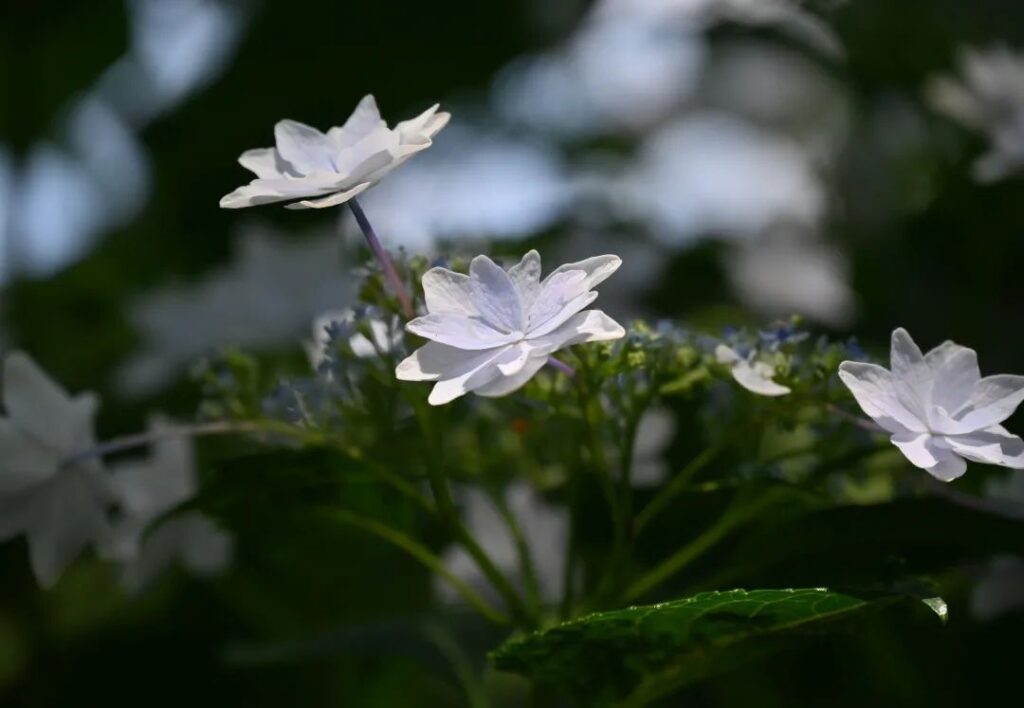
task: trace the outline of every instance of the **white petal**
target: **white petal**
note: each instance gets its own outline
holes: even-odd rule
[[[519,294],[523,309],[528,311],[540,291],[540,278],[542,269],[540,254],[535,250],[531,250],[523,256],[520,262],[509,269],[508,274]]]
[[[601,310],[589,310],[575,315],[554,331],[542,337],[529,339],[529,344],[537,355],[548,355],[560,349],[579,343],[615,340],[625,336],[625,329]]]
[[[255,173],[258,178],[270,179],[285,176],[299,176],[292,167],[282,159],[275,148],[260,148],[246,151],[239,157],[238,162],[245,168]]]
[[[974,386],[981,378],[976,351],[947,341],[926,354],[925,360],[934,375],[931,403],[948,411],[956,411],[966,403]]]
[[[479,318],[456,314],[429,314],[410,321],[406,326],[407,331],[433,341],[466,350],[484,350],[512,343],[521,339],[520,333],[503,333],[496,330],[488,323]]]
[[[746,361],[739,361],[732,366],[732,376],[743,388],[760,395],[773,397],[785,395],[791,392],[789,388],[775,382],[771,379],[774,369],[769,365],[759,361],[753,365]]]
[[[79,396],[73,399],[40,369],[30,357],[20,352],[13,352],[6,359],[4,373],[4,403],[11,420],[22,430],[34,436],[36,440],[66,455],[79,451],[79,446],[91,444],[92,420],[98,405],[98,399],[90,394]]]
[[[736,351],[724,344],[718,344],[715,350],[716,361],[725,364],[733,364],[739,362],[741,358]]]
[[[505,352],[507,348],[503,347],[498,349],[480,352],[471,357],[458,362],[457,365],[445,371],[434,386],[428,398],[428,402],[432,405],[441,405],[449,402],[476,388],[480,388],[501,375],[495,363]]]
[[[520,343],[514,346],[509,347],[495,363],[503,377],[513,376],[519,373],[524,367],[530,357],[532,349],[527,343]]]
[[[530,357],[519,371],[513,375],[497,378],[489,383],[474,389],[473,393],[487,397],[499,397],[507,395],[517,390],[527,383],[545,364],[547,360],[547,355]]]
[[[595,291],[588,291],[564,303],[557,313],[537,326],[530,328],[528,337],[532,338],[541,337],[555,330],[594,301],[599,294]]]
[[[947,442],[928,433],[899,433],[892,436],[891,440],[912,464],[927,471],[934,477],[943,481],[950,481],[962,475],[966,470],[966,461],[951,450]]]
[[[892,332],[891,341],[890,368],[896,378],[908,379],[917,376],[924,365],[924,357],[919,348],[904,328],[898,328]]]
[[[603,255],[589,258],[578,262],[566,264],[558,268],[550,274],[548,278],[565,271],[582,270],[587,274],[584,283],[585,289],[592,289],[609,277],[621,266],[622,260],[616,255]]]
[[[333,193],[343,188],[342,179],[338,174],[319,172],[299,178],[283,177],[271,179],[257,179],[221,198],[220,208],[241,208]]]
[[[315,128],[293,120],[278,121],[274,129],[277,152],[301,174],[308,174],[318,171],[335,172],[334,159],[339,150],[332,140]]]
[[[34,521],[28,535],[29,554],[32,568],[40,585],[46,588],[52,587],[69,564],[74,561],[86,546],[102,541],[110,531],[103,509],[98,502],[95,490],[85,474],[70,472],[51,483],[55,487],[46,491],[47,495],[38,508],[39,515]]]
[[[907,431],[924,432],[928,427],[913,413],[906,407],[897,394],[892,375],[889,371],[875,364],[847,361],[840,363],[838,376],[849,389],[864,412],[885,429],[896,434]]]
[[[437,381],[446,372],[458,369],[463,363],[480,356],[480,352],[464,350],[433,342],[429,342],[414,352],[396,366],[396,378],[405,381]]]
[[[473,281],[473,303],[480,316],[496,329],[506,332],[523,332],[523,312],[517,291],[508,274],[488,257],[482,255],[474,258],[470,265],[470,276]]]
[[[41,444],[35,437],[26,434],[15,426],[9,419],[0,418],[0,495],[9,495],[14,494],[45,480],[54,474],[61,462],[61,455],[54,449]]]
[[[1000,465],[1017,469],[1024,469],[1024,440],[999,426],[994,426],[989,429],[962,435],[945,436],[945,440],[955,452],[970,460],[982,463]]]
[[[480,315],[473,304],[473,284],[470,277],[444,268],[436,267],[427,271],[422,278],[422,283],[428,312],[432,314],[442,314],[446,313],[461,314],[468,316],[475,316]]]
[[[428,135],[424,130],[434,122],[435,116],[440,104],[435,104],[414,118],[400,122],[395,126],[395,130],[399,135],[403,142],[407,142],[432,137],[437,131]]]
[[[569,304],[584,295],[589,295],[590,291],[585,287],[586,273],[580,269],[573,271],[563,271],[548,277],[543,282],[527,313],[527,331],[536,336],[541,336],[547,332],[538,331],[554,319],[560,316]],[[570,316],[581,309],[581,307],[567,314]],[[552,326],[546,329],[551,332]],[[568,317],[563,317],[563,321]]]
[[[347,148],[357,143],[376,129],[387,126],[380,115],[375,99],[372,95],[366,95],[359,103],[356,108],[343,126],[331,128],[328,132],[328,136],[338,148]]]
[[[306,200],[286,205],[287,209],[324,208],[338,205],[348,201],[362,193],[372,185],[368,182],[364,182],[349,190],[338,192],[322,198],[311,200]]]
[[[1024,377],[1013,375],[997,375],[983,378],[974,385],[965,407],[955,413],[954,418],[968,429],[975,430],[986,428],[1001,423],[1009,417],[1024,399]]]

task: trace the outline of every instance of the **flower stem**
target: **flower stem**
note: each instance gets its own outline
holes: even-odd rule
[[[575,377],[576,371],[568,364],[552,356],[549,356],[546,363],[553,368],[558,370],[570,377]]]
[[[183,437],[195,437],[260,431],[260,426],[254,422],[244,421],[217,421],[187,426],[167,427],[113,439],[77,453],[64,460],[63,465],[69,466],[94,458],[100,458],[112,454],[142,447],[165,440]]]
[[[409,294],[402,282],[387,251],[385,250],[358,201],[353,197],[347,203],[364,235],[371,250],[381,266],[391,287],[401,304],[402,310],[407,318],[412,319],[416,314]]]

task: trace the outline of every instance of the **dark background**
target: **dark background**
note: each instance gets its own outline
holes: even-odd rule
[[[207,79],[133,129],[148,165],[148,188],[119,223],[105,226],[72,254],[33,264],[17,227],[18,200],[0,201],[3,240],[2,347],[25,349],[70,390],[95,389],[104,396],[99,430],[104,436],[140,428],[152,408],[188,417],[199,397],[186,375],[142,396],[127,396],[114,384],[118,367],[143,341],[126,314],[132,302],[156,286],[195,280],[230,260],[245,215],[217,209],[217,199],[247,179],[234,160],[245,149],[269,144],[273,122],[287,116],[323,128],[341,123],[364,93],[373,92],[391,123],[441,101],[456,112],[454,122],[494,123],[488,105],[493,77],[518,56],[552,47],[570,37],[587,10],[584,1],[402,1],[256,0],[236,3],[238,41]],[[257,556],[245,556],[229,578],[210,585],[175,576],[135,601],[119,597],[102,570],[87,564],[73,569],[57,589],[44,595],[33,586],[20,540],[0,548],[0,701],[13,706],[97,705],[412,706],[460,705],[434,655],[410,639],[401,621],[429,608],[430,583],[420,569],[378,545],[340,533],[329,546],[299,518],[243,516],[235,521],[266,536]],[[811,325],[838,336],[855,334],[873,350],[883,351],[889,331],[905,325],[924,347],[950,337],[979,351],[984,373],[1024,370],[1024,330],[1019,325],[1024,296],[1024,180],[1017,177],[982,186],[970,178],[970,164],[985,147],[984,140],[931,111],[922,98],[928,77],[954,70],[958,47],[1024,43],[1024,6],[1012,0],[854,0],[814,4],[846,47],[846,59],[833,60],[767,28],[725,24],[708,30],[710,46],[749,41],[774,43],[810,60],[844,89],[849,124],[824,186],[828,206],[817,236],[844,254],[857,313],[843,321]],[[988,705],[1018,694],[1020,613],[986,623],[970,619],[967,588],[951,600],[951,619],[946,626],[903,628],[896,620],[794,649],[728,679],[710,681],[694,690],[687,705]],[[122,0],[7,0],[0,5],[0,141],[10,184],[17,185],[39,144],[65,145],[74,106],[133,43],[131,15]],[[714,233],[666,251],[633,224],[616,243],[626,262],[658,247],[665,263],[630,300],[632,312],[714,325],[765,319],[738,300],[721,264],[728,242]],[[532,242],[589,256],[591,240],[586,222],[565,217],[532,236]],[[298,237],[310,229],[335,228],[337,215],[263,207],[255,217]],[[230,648],[326,633],[318,651],[285,651],[283,661],[234,651]],[[637,136],[615,134],[564,142],[565,159],[584,161],[588,148],[628,155]],[[880,109],[893,102],[908,106],[920,123],[911,138]],[[45,210],[68,209],[55,188]],[[120,179],[116,160],[103,167],[114,185]],[[505,240],[496,250],[521,252],[518,242]]]

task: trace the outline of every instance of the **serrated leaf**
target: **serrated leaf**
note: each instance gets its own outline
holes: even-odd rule
[[[705,592],[681,600],[589,615],[506,643],[491,656],[497,669],[522,674],[545,686],[563,690],[589,706],[602,706],[625,700],[625,705],[640,706],[707,674],[716,659],[739,656],[732,650],[743,646],[760,654],[768,645],[754,640],[820,630],[842,620],[849,620],[899,599],[896,595],[869,599],[821,589],[743,590]]]

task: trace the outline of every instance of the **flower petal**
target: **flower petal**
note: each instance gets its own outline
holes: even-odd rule
[[[472,390],[483,386],[501,375],[495,363],[505,352],[506,347],[478,352],[473,356],[458,362],[455,366],[445,371],[434,386],[428,398],[428,402],[432,405],[441,405],[449,402],[467,393]]]
[[[11,419],[19,429],[33,436],[39,442],[54,449],[62,455],[69,455],[92,443],[92,420],[98,405],[98,399],[91,394],[82,395],[73,399],[40,369],[28,355],[20,352],[12,352],[5,361],[3,394],[5,407]]]
[[[275,126],[274,131],[277,150],[281,157],[289,163],[301,174],[308,174],[318,171],[332,172],[336,171],[333,158],[338,154],[338,149],[332,140],[315,128],[293,120],[286,119],[278,122]]]
[[[325,208],[341,204],[348,201],[362,193],[372,185],[368,182],[364,182],[349,190],[338,192],[322,198],[311,200],[305,200],[285,205],[289,209]]]
[[[890,438],[894,445],[899,448],[906,458],[914,465],[929,472],[932,476],[943,481],[950,481],[962,475],[966,469],[966,463],[963,458],[954,453],[946,441],[927,433],[916,433],[907,432],[895,434]]]
[[[621,266],[622,260],[616,255],[603,255],[589,258],[578,262],[566,264],[558,268],[549,275],[548,280],[560,272],[582,270],[587,274],[584,283],[584,289],[588,290],[595,287],[609,277]]]
[[[422,283],[428,312],[432,314],[442,314],[446,313],[461,314],[468,316],[478,316],[479,313],[473,303],[473,282],[469,276],[439,267],[435,267],[427,271],[422,278]]]
[[[504,332],[523,332],[523,312],[518,293],[507,272],[486,256],[481,255],[474,258],[470,265],[470,276],[473,281],[473,303],[482,318],[495,329]]]
[[[438,113],[439,104],[435,104],[414,118],[400,122],[395,126],[395,130],[399,135],[403,143],[418,140],[431,138],[444,127],[450,117],[447,113]]]
[[[275,148],[260,148],[246,151],[238,158],[238,162],[245,168],[255,173],[258,178],[270,179],[285,176],[299,176],[292,166],[283,160]]]
[[[1002,422],[1009,417],[1024,399],[1024,376],[1010,375],[996,375],[983,378],[974,384],[965,406],[955,413],[954,418],[966,428],[972,430],[987,428]]]
[[[850,391],[863,411],[885,429],[893,433],[901,433],[909,431],[924,432],[928,429],[921,419],[907,408],[897,394],[893,374],[884,368],[874,364],[849,361],[845,361],[840,364],[838,375]]]
[[[351,115],[342,127],[333,127],[328,131],[327,135],[338,148],[346,148],[356,144],[376,129],[383,127],[386,128],[386,122],[382,119],[373,95],[366,95],[361,100]]]
[[[483,350],[513,343],[521,338],[521,334],[516,332],[508,333],[499,332],[481,318],[443,312],[442,314],[429,314],[410,321],[406,326],[407,331],[429,340],[467,350]]]
[[[744,360],[735,363],[732,368],[733,378],[744,388],[759,395],[773,397],[785,395],[791,392],[791,389],[775,382],[771,378],[774,373],[774,368],[763,362],[750,363]]]
[[[109,532],[107,520],[89,475],[76,471],[65,474],[51,484],[56,486],[44,490],[45,497],[38,498],[37,515],[27,535],[31,565],[38,582],[45,588],[54,586],[65,568],[89,545],[103,541]]]
[[[535,336],[541,336],[555,328],[558,323],[544,331],[538,331],[564,312],[568,304],[585,295],[589,295],[590,291],[585,287],[586,273],[581,270],[559,272],[548,277],[543,282],[526,315],[526,330]],[[576,310],[570,312],[561,320],[563,321],[583,308],[579,306]]]
[[[734,364],[742,360],[737,352],[733,349],[724,344],[718,344],[715,349],[715,357],[717,362],[724,364]]]
[[[948,411],[957,411],[967,402],[973,387],[981,378],[976,351],[948,341],[925,354],[925,361],[934,375],[931,403]]]
[[[545,336],[530,339],[529,344],[537,355],[548,355],[560,349],[579,343],[615,340],[625,336],[625,329],[601,310],[589,310],[576,314],[555,330]]]
[[[542,268],[540,254],[535,250],[531,250],[523,256],[520,262],[509,269],[508,274],[514,285],[520,297],[524,311],[528,311],[539,293],[540,289],[540,279]]]
[[[487,397],[499,397],[507,395],[517,390],[527,383],[545,364],[547,360],[547,355],[529,357],[522,368],[515,374],[498,378],[473,390],[475,394]]]
[[[436,381],[446,372],[457,368],[461,362],[478,356],[478,352],[465,350],[434,342],[429,342],[400,362],[396,368],[396,378],[403,381]]]
[[[955,452],[972,461],[1009,467],[1017,469],[1024,469],[1024,440],[998,425],[988,429],[961,435],[946,436],[945,440]]]
[[[61,462],[61,456],[56,450],[42,444],[34,437],[26,434],[15,426],[10,419],[0,418],[0,495],[8,495],[17,493],[43,481],[55,473]]]
[[[332,193],[343,188],[343,178],[336,174],[330,173],[318,172],[313,174],[297,178],[289,177],[282,177],[270,179],[257,179],[225,196],[220,201],[220,208],[241,208],[307,197],[314,197]]]

